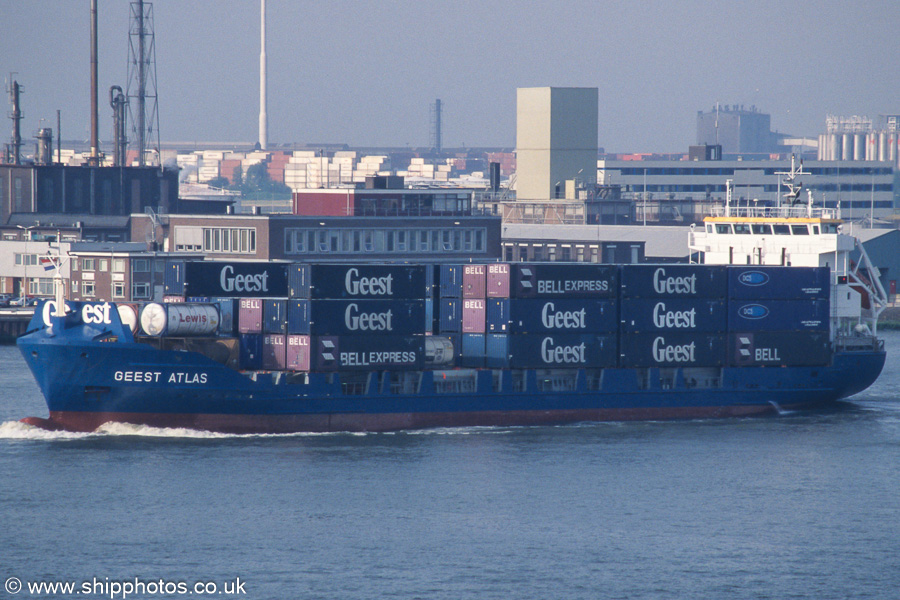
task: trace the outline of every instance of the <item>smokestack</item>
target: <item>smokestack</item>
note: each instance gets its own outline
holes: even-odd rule
[[[98,119],[98,48],[97,15],[97,0],[91,0],[91,57],[90,61],[91,75],[91,147],[90,164],[94,166],[99,166],[99,142]]]
[[[268,126],[267,121],[266,72],[267,68],[266,47],[266,0],[261,0],[261,40],[260,63],[260,101],[259,124],[259,143],[261,151],[267,149]]]

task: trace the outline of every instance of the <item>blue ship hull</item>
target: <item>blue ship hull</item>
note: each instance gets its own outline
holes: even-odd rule
[[[48,403],[49,419],[30,418],[25,421],[47,427],[91,432],[106,421],[240,433],[266,433],[393,430],[449,426],[503,426],[567,423],[583,421],[678,419],[756,415],[778,410],[812,408],[855,394],[875,382],[883,367],[886,353],[880,349],[834,352],[829,365],[812,367],[722,367],[713,385],[698,386],[676,369],[674,378],[660,378],[660,369],[605,368],[600,379],[589,383],[587,370],[577,370],[566,391],[553,391],[539,381],[541,373],[535,370],[513,371],[500,369],[473,370],[471,390],[449,392],[435,381],[449,371],[422,371],[412,394],[392,391],[388,380],[363,394],[343,392],[339,374],[311,373],[296,384],[283,374],[258,373],[251,377],[195,352],[161,350],[134,340],[127,331],[110,331],[82,324],[71,328],[55,317],[53,327],[36,326],[17,342]]]

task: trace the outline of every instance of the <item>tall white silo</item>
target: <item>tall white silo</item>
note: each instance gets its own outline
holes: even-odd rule
[[[853,134],[849,133],[844,133],[842,136],[842,159],[848,161],[853,159]]]
[[[828,133],[831,159],[838,161],[842,159],[842,146],[841,142],[842,138],[840,134],[834,133],[830,134]]]
[[[860,161],[865,160],[865,133],[858,133],[854,135],[853,160],[856,161]]]

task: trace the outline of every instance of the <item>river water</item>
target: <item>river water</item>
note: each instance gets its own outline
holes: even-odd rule
[[[115,425],[93,434],[46,433],[17,423],[20,417],[47,414],[40,394],[15,347],[0,347],[0,580],[7,586],[0,598],[173,598],[213,591],[220,597],[288,599],[643,599],[888,599],[900,595],[900,333],[887,332],[888,364],[878,383],[834,409],[765,418],[510,428],[477,428],[381,434],[234,436]],[[71,583],[77,591],[37,594],[36,584]]]

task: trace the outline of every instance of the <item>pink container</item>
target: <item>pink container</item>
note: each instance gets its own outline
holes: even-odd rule
[[[485,283],[486,265],[464,265],[463,270],[463,298],[485,298]]]
[[[254,298],[240,299],[238,322],[240,333],[262,333],[263,311],[263,300]]]
[[[270,370],[285,370],[286,360],[286,352],[285,335],[281,334],[267,334],[263,336],[263,349],[262,353],[263,359],[263,369]]]
[[[297,371],[309,371],[310,363],[310,335],[286,335],[287,344],[286,349],[286,370]]]
[[[485,333],[486,308],[486,301],[483,299],[464,299],[462,313],[462,333]]]
[[[486,297],[493,298],[508,298],[510,295],[510,264],[502,263],[497,264],[491,264],[487,266],[486,281]]]

